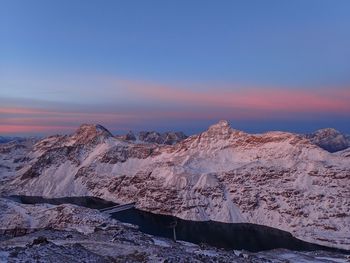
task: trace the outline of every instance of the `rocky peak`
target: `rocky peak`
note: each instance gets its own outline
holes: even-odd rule
[[[135,134],[131,131],[129,131],[125,136],[125,140],[131,141],[129,140],[134,141],[136,140],[136,138]]]
[[[138,135],[139,140],[142,141],[150,143],[163,144],[172,145],[177,143],[187,138],[187,136],[182,132],[168,132],[160,133],[153,131],[148,132],[146,131],[141,131]]]
[[[153,131],[140,131],[138,135],[140,141],[142,141],[151,143],[155,143],[162,144],[161,137],[160,133]]]
[[[219,122],[210,126],[208,130],[226,130],[231,129],[230,124],[227,120],[220,120]]]
[[[323,128],[325,129],[321,129],[317,130],[314,134],[322,136],[332,136],[343,135],[340,132],[333,128]]]
[[[165,132],[162,137],[164,138],[164,144],[172,145],[177,143],[189,137],[182,132]]]
[[[137,134],[137,136],[131,131],[130,131],[125,135],[119,136],[118,138],[129,141],[134,141],[139,140],[137,141],[155,144],[160,144],[173,145],[187,138],[189,136],[187,136],[182,132],[169,132],[159,133],[155,131],[142,131]]]
[[[220,138],[225,137],[229,137],[233,130],[232,129],[230,126],[229,122],[225,120],[220,120],[219,122],[210,126],[206,132],[203,133],[207,135],[210,137],[218,137]]]
[[[75,139],[75,143],[82,144],[80,143],[85,144],[90,142],[101,141],[108,138],[113,136],[108,130],[101,125],[97,124],[82,124],[78,129],[73,135],[72,138]]]
[[[350,142],[349,141],[344,134],[332,128],[324,128],[326,129],[321,129],[311,134],[308,134],[304,136],[312,141],[311,142],[326,150],[330,152],[335,152],[343,150],[349,147]]]

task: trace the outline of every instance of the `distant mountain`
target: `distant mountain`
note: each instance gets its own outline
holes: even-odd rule
[[[345,136],[348,141],[349,145],[350,148],[350,135],[348,134],[346,135]]]
[[[159,133],[155,131],[143,131],[139,132],[136,136],[132,131],[130,131],[125,135],[119,136],[117,137],[128,141],[141,142],[168,145],[173,145],[187,138],[189,136],[187,136],[182,132],[169,132]]]
[[[79,196],[94,196],[121,203],[136,202],[137,208],[159,214],[171,214],[185,219],[198,220],[211,220],[236,223],[243,222],[265,225],[285,230],[302,239],[316,243],[350,249],[350,204],[349,200],[350,170],[349,158],[340,154],[333,154],[323,150],[302,135],[284,132],[269,132],[262,134],[250,134],[231,128],[227,121],[221,121],[199,134],[191,136],[173,145],[150,143],[141,143],[116,138],[100,125],[82,125],[73,135],[53,136],[41,140],[33,145],[27,145],[20,149],[0,147],[0,162],[6,166],[0,173],[0,195],[19,194],[50,197]]]
[[[350,136],[348,136],[334,129],[330,128],[324,128],[326,129],[321,129],[311,134],[308,134],[304,136],[309,139],[313,142],[313,143],[326,150],[330,152],[335,152],[343,150],[349,147],[350,145]]]
[[[4,136],[0,136],[0,144],[5,143],[7,143],[13,141],[22,141],[26,139],[22,137],[18,137]]]

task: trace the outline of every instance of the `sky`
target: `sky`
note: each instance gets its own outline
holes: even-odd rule
[[[66,0],[55,1],[37,0],[0,0],[0,135],[42,135],[73,132],[81,123],[100,123],[114,133],[124,133],[129,130],[181,130],[188,134],[199,132],[221,119],[229,120],[232,127],[250,132],[263,132],[271,130],[279,130],[305,133],[326,127],[333,127],[350,135],[350,1],[346,0],[228,0],[214,1],[196,0],[158,1]]]

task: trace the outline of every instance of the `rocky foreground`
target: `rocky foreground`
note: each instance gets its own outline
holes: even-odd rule
[[[323,251],[303,252],[298,252],[280,249],[256,253],[244,251],[223,250],[205,245],[197,245],[181,241],[175,242],[169,239],[156,237],[142,233],[134,226],[118,222],[95,210],[71,205],[61,205],[57,206],[45,204],[35,205],[26,205],[17,203],[8,199],[0,198],[0,221],[2,222],[0,240],[0,262],[348,262],[349,256],[343,254]]]

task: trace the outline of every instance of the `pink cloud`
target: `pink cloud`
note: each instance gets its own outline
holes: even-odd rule
[[[194,106],[192,107],[201,106],[215,108],[242,109],[252,110],[256,110],[258,115],[260,110],[267,111],[274,111],[277,113],[281,111],[290,113],[297,112],[321,112],[346,114],[350,112],[350,88],[325,88],[310,90],[305,90],[286,88],[256,88],[252,87],[244,88],[231,88],[231,90],[225,89],[218,87],[203,91],[198,91],[159,85],[152,85],[145,83],[133,83],[128,85],[130,90],[135,95],[147,100],[162,103],[167,102],[173,104],[180,104]]]
[[[66,126],[61,126],[53,125],[49,126],[43,125],[19,125],[21,124],[13,125],[6,125],[0,124],[0,133],[8,134],[17,133],[34,133],[41,132],[45,131],[58,132],[58,131],[63,132],[71,130],[72,127]]]
[[[51,133],[55,131],[71,132],[82,123],[100,123],[116,130],[124,130],[141,123],[154,122],[184,121],[197,120],[232,119],[242,120],[290,118],[318,114],[327,114],[343,116],[350,116],[350,88],[345,87],[305,89],[296,89],[284,87],[260,87],[210,86],[206,85],[202,88],[198,85],[190,87],[165,85],[154,83],[130,81],[119,81],[113,80],[115,84],[124,88],[124,94],[128,94],[128,98],[132,99],[133,103],[129,108],[119,111],[112,105],[107,105],[111,110],[101,108],[102,103],[95,107],[84,105],[77,110],[69,110],[62,107],[54,109],[37,108],[33,107],[0,106],[0,133],[30,133],[38,132]],[[115,96],[112,91],[111,100]]]

